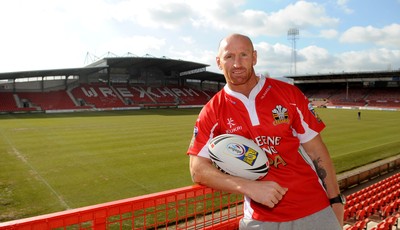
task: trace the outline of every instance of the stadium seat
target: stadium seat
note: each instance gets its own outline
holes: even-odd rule
[[[365,214],[367,217],[371,216],[374,212],[373,211],[373,207],[372,204],[369,205],[365,207],[364,206]]]
[[[355,200],[353,199],[346,198],[347,201],[346,202],[345,208],[348,208],[354,205],[355,204]]]
[[[345,208],[344,211],[344,221],[347,221],[350,217],[350,213],[351,215],[350,210],[349,208]]]
[[[371,228],[373,229],[380,230],[390,230],[388,223],[384,221],[383,221],[379,223],[378,224],[375,228]]]
[[[346,230],[357,230],[357,227],[355,226],[348,226],[348,227],[344,229]]]
[[[397,201],[394,201],[395,205],[395,211],[400,211],[400,197],[395,200]]]
[[[367,224],[369,221],[369,219],[367,218],[356,222],[354,225],[354,227],[357,227],[353,229],[359,230],[362,230],[366,228]]]
[[[371,212],[372,214],[377,213],[380,209],[381,204],[377,201],[378,202],[373,202],[375,203],[371,204]]]
[[[365,209],[361,209],[357,211],[356,214],[356,220],[361,221],[359,220],[364,220],[367,216]]]
[[[390,215],[394,213],[394,203],[390,203],[390,204],[383,207],[382,208],[380,214],[382,218],[386,218],[390,216]]]
[[[386,224],[387,222],[388,228],[388,229],[392,229],[393,225],[394,227],[397,221],[398,217],[394,216],[391,216],[386,219],[385,220]]]

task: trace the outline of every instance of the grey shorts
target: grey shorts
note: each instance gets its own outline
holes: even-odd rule
[[[292,221],[286,222],[264,222],[253,220],[245,219],[243,218],[240,220],[239,227],[240,230],[256,230],[254,229],[261,230],[343,230],[339,223],[331,207],[330,206],[316,213],[309,216]]]

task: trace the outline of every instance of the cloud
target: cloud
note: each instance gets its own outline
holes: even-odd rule
[[[99,48],[99,50],[106,51],[114,52],[118,55],[122,55],[124,53],[129,52],[134,54],[138,56],[142,56],[146,54],[151,54],[159,51],[163,49],[166,44],[165,39],[159,38],[152,36],[132,36],[130,37],[117,37],[106,42],[102,44]]]
[[[388,66],[392,66],[392,63],[400,60],[400,50],[391,50],[384,48],[376,49],[358,51],[353,51],[345,52],[339,55],[337,60],[340,60],[339,66],[340,65],[344,71],[365,71],[384,70],[388,70]]]
[[[298,69],[298,73],[306,74],[307,73],[323,73],[335,71],[337,67],[336,64],[336,58],[329,53],[326,49],[320,47],[314,46],[308,46],[298,51],[299,58]]]
[[[183,36],[178,39],[182,40],[182,41],[187,44],[191,44],[191,45],[196,43],[196,41],[192,38],[194,37],[187,36]]]
[[[255,48],[257,51],[258,57],[257,64],[255,68],[256,72],[266,74],[264,73],[269,73],[271,77],[276,77],[284,75],[289,75],[291,66],[290,59],[291,61],[291,53],[292,51],[290,46],[284,45],[280,43],[270,44],[266,42],[254,43]]]
[[[388,67],[392,68],[392,63],[396,63],[396,60],[400,60],[400,50],[392,50],[384,48],[358,51],[350,51],[341,53],[334,55],[328,52],[328,50],[315,46],[308,46],[298,51],[297,74],[304,74],[326,73],[364,71],[388,70]],[[398,68],[395,65],[394,68]]]
[[[377,28],[372,26],[362,27],[356,26],[358,27],[353,27],[345,31],[340,38],[340,42],[347,43],[371,43],[383,47],[400,47],[400,24],[392,24],[381,28]]]
[[[337,0],[336,4],[347,14],[350,14],[354,12],[354,11],[347,6],[347,5],[349,1],[350,0]]]
[[[338,31],[333,29],[328,29],[330,30],[321,30],[320,33],[319,37],[327,39],[332,39],[337,37],[339,33]]]
[[[327,16],[324,7],[315,3],[303,1],[298,1],[276,12],[269,13],[260,10],[248,9],[242,10],[241,7],[245,1],[235,1],[233,5],[231,1],[223,0],[216,0],[206,6],[203,4],[191,20],[194,26],[208,28],[230,32],[244,31],[251,36],[258,36],[262,35],[271,36],[281,36],[286,34],[288,29],[292,27],[308,28],[315,27],[328,27],[335,26],[340,20]],[[197,5],[193,5],[193,10]]]

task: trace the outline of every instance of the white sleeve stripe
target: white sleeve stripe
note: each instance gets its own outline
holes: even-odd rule
[[[202,148],[198,154],[198,156],[204,157],[209,159],[208,145],[210,142],[212,138],[213,140],[214,136],[214,131],[218,125],[218,121],[212,128],[210,132],[209,140],[207,142]]]
[[[304,121],[304,117],[300,110],[297,108],[296,108],[301,120],[301,123],[305,131],[304,134],[299,134],[298,132],[298,137],[300,141],[300,143],[305,143],[309,141],[314,138],[314,137],[318,135],[318,132],[315,131],[310,128],[308,124]]]

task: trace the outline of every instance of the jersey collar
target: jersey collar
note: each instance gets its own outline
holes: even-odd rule
[[[237,98],[243,101],[251,100],[255,100],[255,98],[261,90],[265,84],[266,76],[262,75],[257,75],[258,78],[259,76],[259,81],[251,91],[248,98],[242,94],[234,91],[229,88],[227,83],[224,87],[224,91],[229,95]]]

